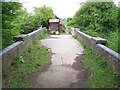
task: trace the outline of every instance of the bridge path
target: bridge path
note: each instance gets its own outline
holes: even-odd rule
[[[80,43],[76,40],[70,35],[51,35],[50,38],[45,39],[41,40],[41,44],[46,47],[51,49],[52,53],[53,53],[51,57],[51,65],[41,72],[41,71],[36,74],[38,75],[34,75],[31,77],[35,79],[32,80],[32,86],[38,88],[77,88],[86,87],[86,83],[85,82],[88,77],[88,71],[84,70],[82,63],[83,53],[84,50]],[[35,77],[37,78],[34,78]]]

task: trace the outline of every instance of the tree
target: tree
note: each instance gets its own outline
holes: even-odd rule
[[[52,9],[49,7],[43,6],[41,7],[35,7],[34,10],[34,14],[30,15],[29,16],[26,20],[24,24],[23,22],[22,29],[25,30],[21,33],[28,33],[35,30],[36,29],[38,29],[36,28],[40,26],[47,27],[48,27],[49,21],[49,19],[54,18],[55,18],[55,16]]]
[[[13,43],[14,42],[13,39],[14,36],[23,33],[21,34],[26,34],[31,32],[35,30],[39,27],[41,26],[46,27],[48,27],[48,22],[50,18],[55,18],[55,16],[52,9],[49,7],[44,6],[40,7],[35,7],[34,9],[34,13],[32,13],[28,14],[25,8],[23,8],[21,3],[17,2],[2,2],[2,48],[4,48]]]
[[[87,34],[91,35],[92,36],[97,36],[107,39],[107,46],[117,52],[120,52],[120,48],[118,44],[119,41],[118,36],[118,30],[120,23],[119,24],[120,17],[118,13],[119,13],[119,8],[112,2],[88,2],[88,1],[83,4],[82,5],[80,9],[78,10],[69,24],[70,25],[74,26],[75,27],[80,28],[80,30]]]
[[[77,27],[79,27],[82,31],[86,31],[90,30],[96,32],[102,32],[107,33],[111,31],[117,30],[118,25],[117,18],[118,12],[116,7],[114,3],[112,2],[87,2],[83,4],[81,8],[77,11],[73,18],[73,21]]]
[[[21,31],[21,25],[20,25],[22,18],[20,15],[21,15],[22,5],[21,3],[15,2],[2,2],[2,48],[4,48],[12,43],[13,43],[13,36],[19,34]]]

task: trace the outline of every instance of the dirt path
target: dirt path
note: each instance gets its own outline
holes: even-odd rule
[[[51,57],[51,64],[33,73],[29,76],[29,82],[31,83],[32,87],[37,88],[82,88],[87,87],[87,83],[86,82],[89,76],[89,71],[84,69],[83,66],[82,62],[84,54],[83,56],[83,52],[84,50],[83,48],[79,43],[78,41],[74,39],[71,35],[51,35],[51,37],[50,38],[41,40],[41,44],[46,47],[51,49],[51,50],[53,54]]]

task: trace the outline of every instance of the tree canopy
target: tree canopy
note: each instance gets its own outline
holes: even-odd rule
[[[73,17],[72,20],[69,20],[68,18],[68,25],[71,26],[75,27],[80,28],[80,30],[87,34],[91,35],[92,36],[102,37],[106,39],[107,39],[108,43],[107,42],[107,46],[116,51],[117,51],[120,52],[120,48],[118,46],[119,46],[118,43],[118,28],[120,24],[118,23],[120,19],[119,14],[117,13],[119,13],[118,9],[120,9],[112,2],[89,2],[89,0],[82,4],[82,5]],[[118,51],[118,47],[119,49],[119,51]]]
[[[20,33],[21,31],[21,23],[23,19],[22,16],[21,12],[22,10],[22,4],[17,2],[2,2],[2,46],[3,48],[7,46],[13,42],[13,40],[12,40],[14,35],[16,35]]]
[[[103,31],[107,32],[117,30],[118,26],[118,11],[114,3],[112,2],[88,2],[84,3],[81,7],[76,13],[73,18],[72,23],[71,21],[72,25],[74,22],[74,26],[80,28],[80,29],[85,31],[85,30],[89,31],[87,30],[92,30],[96,32],[105,32]]]
[[[22,25],[22,29],[23,29],[25,30],[21,33],[28,33],[36,29],[38,29],[36,28],[40,26],[47,27],[48,27],[49,22],[48,22],[50,18],[54,18],[55,16],[52,9],[49,7],[43,6],[41,7],[35,7],[34,9],[34,13],[33,14],[28,16]]]
[[[2,48],[4,48],[9,45],[13,43],[14,42],[13,39],[14,36],[23,33],[21,34],[26,34],[31,32],[37,29],[39,26],[48,27],[48,21],[50,18],[54,18],[55,16],[52,9],[49,7],[44,6],[40,7],[36,7],[34,8],[34,12],[30,14],[28,13],[27,12],[25,8],[23,8],[22,4],[18,2],[2,2]]]

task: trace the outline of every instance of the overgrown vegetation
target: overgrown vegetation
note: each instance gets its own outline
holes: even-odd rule
[[[31,45],[26,49],[28,50],[24,52],[23,55],[20,56],[19,54],[13,62],[12,65],[4,70],[3,71],[3,87],[8,88],[6,87],[13,88],[28,88],[32,87],[28,84],[27,79],[28,74],[29,74],[34,70],[41,67],[42,64],[48,63],[48,61],[46,61],[49,51],[48,53],[48,49],[44,48],[41,46],[40,45],[40,40],[48,36],[48,35],[45,31],[45,33],[40,35],[40,36],[36,38],[32,45]]]
[[[39,27],[41,26],[46,27],[48,27],[48,21],[50,18],[54,18],[55,16],[51,8],[49,7],[44,6],[40,7],[34,8],[34,13],[27,13],[26,9],[24,9],[21,3],[17,2],[2,2],[2,48],[4,48],[13,43],[14,42],[13,39],[14,36],[23,33],[21,34],[25,34],[31,32],[35,30]]]
[[[65,32],[66,29],[64,23],[60,28],[60,32],[62,33],[66,33]]]
[[[72,19],[70,18],[68,18],[68,25],[71,26],[75,27],[80,28],[81,31],[92,36],[102,37],[106,39],[107,39],[108,43],[107,46],[117,52],[120,53],[120,51],[118,49],[118,21],[120,18],[119,16],[118,18],[118,9],[119,9],[112,1],[112,0],[110,1],[112,2],[88,2],[88,1],[82,4],[82,5],[78,11],[76,13]]]
[[[66,19],[60,19],[59,17],[61,24],[62,22],[62,26],[60,27],[60,31],[61,33],[65,33],[66,27],[64,26],[68,26],[66,24],[66,22],[67,24]]]
[[[120,78],[117,74],[113,72],[111,68],[107,63],[105,60],[101,59],[98,55],[94,53],[92,49],[88,46],[77,36],[74,37],[83,45],[85,51],[84,52],[85,56],[84,57],[83,63],[85,68],[90,70],[91,71],[91,75],[88,81],[89,87],[92,88],[116,88],[120,87]]]

